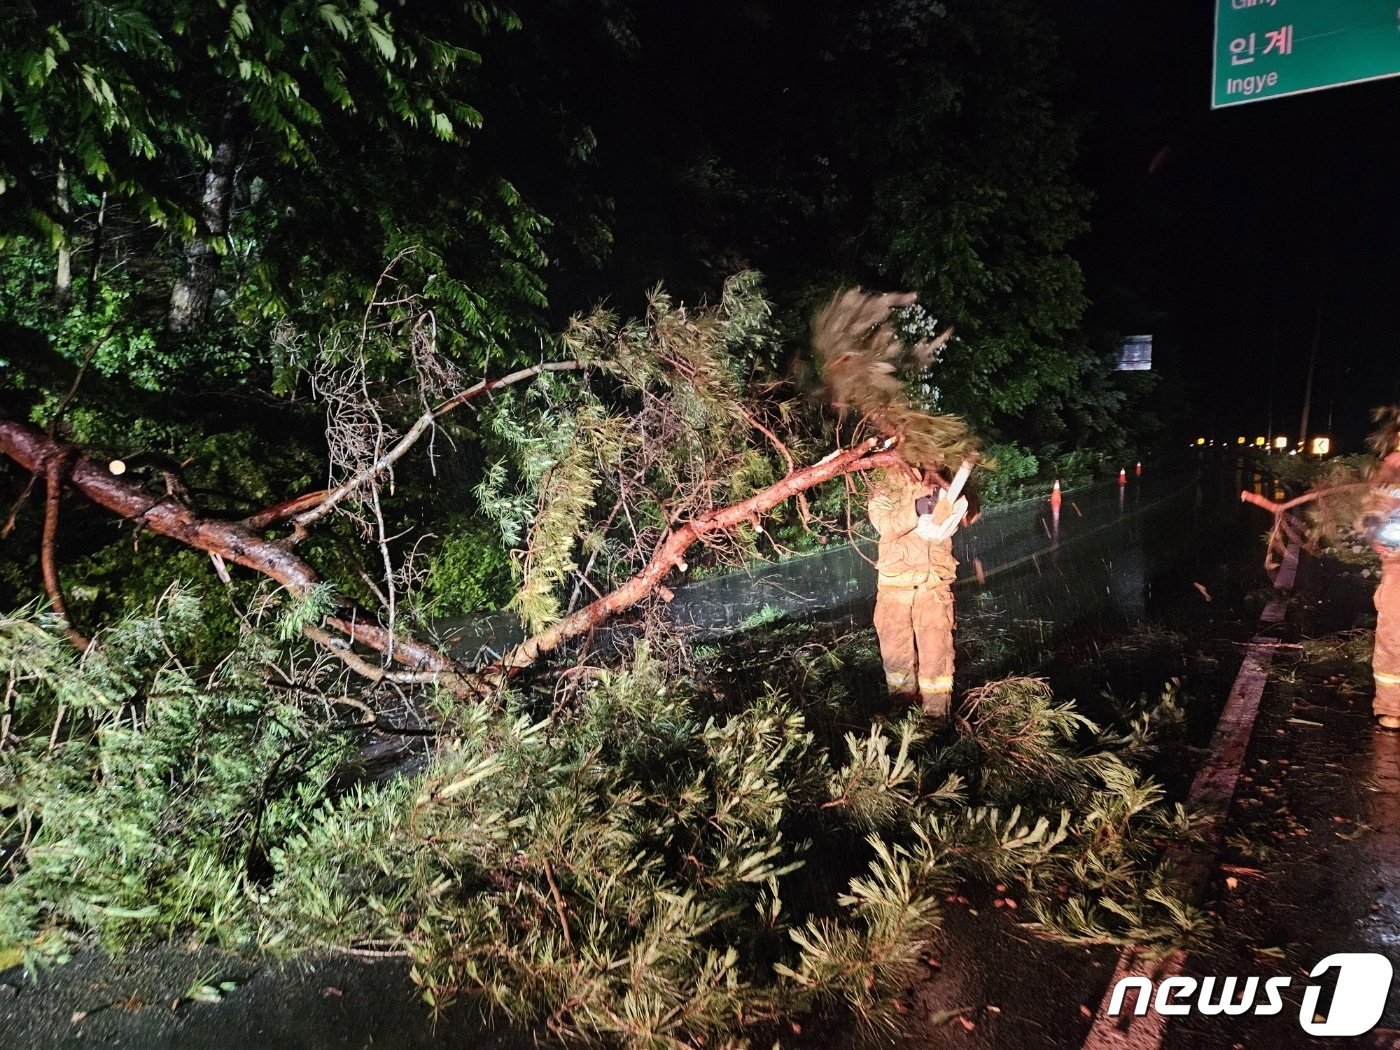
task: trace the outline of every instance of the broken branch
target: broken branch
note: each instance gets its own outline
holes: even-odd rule
[[[603,621],[634,606],[659,586],[666,574],[683,563],[685,552],[695,543],[716,532],[731,528],[769,511],[793,496],[841,475],[899,465],[902,461],[897,448],[881,448],[884,442],[873,437],[852,448],[834,452],[817,463],[804,467],[747,499],[714,510],[682,523],[670,532],[641,571],[613,591],[568,616],[513,649],[502,662],[509,673],[529,666],[570,639],[583,635]]]
[[[86,652],[91,642],[75,628],[67,610],[57,569],[56,544],[64,473],[69,456],[59,454],[48,458],[42,465],[46,486],[45,501],[45,515],[41,539],[40,558],[43,582],[55,614],[62,620],[67,637],[78,650]]]
[[[276,581],[297,597],[308,595],[320,580],[312,567],[281,544],[263,537],[238,522],[200,516],[176,496],[153,497],[139,483],[118,478],[71,446],[21,422],[0,419],[0,452],[35,476],[49,470],[52,463],[64,463],[66,468],[50,489],[53,500],[63,480],[95,504],[194,549],[210,552]],[[326,618],[325,623],[348,639],[388,655],[413,671],[435,674],[439,682],[460,696],[480,696],[483,688],[434,646],[409,638],[397,637],[357,610],[345,608]],[[50,527],[46,520],[46,545],[52,550]]]
[[[329,514],[338,504],[393,467],[440,418],[480,395],[533,378],[545,372],[574,371],[589,367],[583,362],[571,360],[545,363],[525,368],[493,380],[483,380],[423,413],[400,439],[386,452],[357,474],[334,489],[297,498],[311,503],[311,509],[290,514],[290,518],[302,531]],[[249,521],[259,520],[287,505],[283,504],[253,516]]]

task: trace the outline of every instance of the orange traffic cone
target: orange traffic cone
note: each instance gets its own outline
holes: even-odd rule
[[[1120,470],[1118,481],[1120,485],[1125,485],[1127,480],[1126,469],[1121,467]]]
[[[1052,491],[1049,500],[1052,507],[1057,509],[1061,506],[1062,500],[1061,482],[1057,479],[1054,483]]]

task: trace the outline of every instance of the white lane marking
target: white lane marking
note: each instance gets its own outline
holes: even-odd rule
[[[1163,859],[1177,868],[1189,886],[1202,890],[1210,876],[1222,831],[1237,785],[1267,679],[1267,672],[1279,640],[1257,633],[1248,647],[1212,740],[1210,757],[1194,778],[1187,800],[1193,810],[1205,817],[1203,842],[1200,848],[1171,847]],[[1136,992],[1123,1004],[1118,1018],[1107,1015],[1114,989],[1123,977],[1147,977],[1155,982],[1180,973],[1186,957],[1182,950],[1152,961],[1130,946],[1122,952],[1083,1046],[1085,1050],[1158,1050],[1162,1044],[1168,1019],[1152,1010],[1139,1017],[1132,1010]],[[1298,545],[1290,545],[1273,581],[1275,589],[1287,591],[1295,585],[1299,555]],[[1285,603],[1275,600],[1262,611],[1261,625],[1274,625],[1284,621]]]

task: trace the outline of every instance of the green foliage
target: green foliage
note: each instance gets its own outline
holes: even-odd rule
[[[1022,682],[989,687],[978,725],[1005,727],[976,759],[967,742],[933,749],[918,718],[846,736],[841,759],[819,748],[796,705],[770,692],[731,716],[702,718],[643,648],[630,671],[600,673],[575,711],[542,723],[523,713],[468,712],[435,767],[412,791],[393,787],[326,810],[315,826],[278,855],[279,869],[329,907],[314,935],[335,943],[358,924],[361,937],[408,945],[429,1001],[440,1007],[461,997],[482,998],[515,1018],[542,1020],[555,1035],[638,1047],[745,1038],[764,1022],[834,1004],[873,1023],[886,1023],[937,917],[937,899],[960,877],[1024,878],[1044,921],[1088,938],[1079,918],[1103,924],[1103,936],[1177,937],[1196,920],[1148,870],[1155,840],[1181,819],[1161,803],[1160,790],[1120,763],[1076,754],[1070,738],[1086,721]],[[935,772],[952,762],[971,772],[984,762],[986,783],[1029,756],[1066,770],[1042,785],[1037,810],[969,804],[963,771]],[[811,896],[831,876],[835,842],[861,854],[834,900]],[[989,750],[1017,735],[1013,753],[991,759]],[[359,887],[368,903],[324,886]],[[403,837],[426,844],[406,854]],[[415,916],[396,930],[393,915]],[[1046,733],[1024,729],[1049,719]],[[1151,898],[1133,895],[1150,882]]]
[[[738,623],[738,630],[749,630],[761,627],[780,621],[786,615],[781,609],[770,604],[766,603],[760,608],[755,610]]]
[[[968,737],[984,750],[982,791],[994,800],[1017,801],[1027,793],[1060,792],[1088,780],[1080,762],[1095,764],[1103,759],[1097,754],[1066,764],[1063,745],[1076,739],[1081,732],[1096,733],[1099,729],[1070,703],[1057,703],[1048,685],[1040,679],[1010,678],[973,689],[966,698],[964,715],[969,727]]]
[[[1313,663],[1329,663],[1336,662],[1355,665],[1370,665],[1373,657],[1374,643],[1374,632],[1369,630],[1348,630],[1317,638],[1304,638],[1301,643],[1304,659]]]
[[[498,397],[486,414],[486,424],[507,453],[490,464],[475,494],[485,515],[498,521],[516,564],[518,588],[511,605],[533,631],[558,620],[567,586],[580,568],[598,594],[642,569],[673,524],[699,517],[776,481],[787,467],[777,443],[794,457],[811,451],[805,432],[814,414],[780,387],[758,361],[768,335],[769,306],[757,274],[743,271],[727,281],[717,304],[691,307],[678,303],[659,288],[653,291],[646,318],[624,323],[603,309],[573,320],[560,340],[565,352],[589,369],[563,378],[540,377],[524,392]],[[752,523],[712,537],[705,556],[714,563],[733,565],[753,555],[757,532]]]
[[[476,519],[459,518],[449,521],[438,544],[430,556],[426,584],[426,605],[431,614],[441,616],[461,615],[465,613],[494,611],[504,606],[511,596],[511,564],[501,545],[499,531]]]
[[[244,3],[115,3],[84,0],[61,9],[32,3],[9,4],[0,18],[0,130],[13,148],[0,163],[0,244],[12,250],[27,236],[46,251],[63,250],[122,298],[134,287],[147,301],[123,307],[120,327],[141,332],[168,376],[177,366],[212,380],[257,366],[272,322],[289,315],[301,321],[358,318],[387,259],[417,251],[406,267],[440,317],[442,340],[457,355],[511,354],[520,337],[536,333],[544,301],[542,241],[550,226],[499,170],[466,162],[469,140],[485,118],[464,96],[485,91],[475,74],[482,41],[519,26],[513,14],[493,3],[384,8],[375,2],[299,0],[272,8]],[[163,326],[171,259],[151,228],[171,234],[174,248],[205,245],[222,272],[216,304],[237,331],[220,326],[178,347],[153,345]],[[130,377],[147,390],[161,373],[137,370]],[[205,178],[220,170],[228,176],[217,188]],[[118,331],[107,356],[120,354]],[[201,302],[216,289],[200,285]]]
[[[586,516],[596,505],[598,459],[619,446],[623,420],[607,418],[600,408],[590,407],[572,416],[563,436],[569,443],[557,460],[551,463],[540,479],[541,501],[532,525],[530,548],[522,558],[519,573],[520,585],[510,604],[531,632],[541,630],[560,618],[556,592],[578,567],[575,556],[579,533],[584,529]]]
[[[410,17],[396,19],[373,3],[307,0],[282,5],[275,14],[243,3],[194,4],[187,0],[107,5],[86,0],[61,13],[27,3],[9,5],[0,28],[0,100],[5,120],[37,154],[91,180],[91,187],[132,198],[150,219],[194,233],[198,213],[184,205],[178,190],[154,180],[156,158],[208,160],[216,149],[219,112],[232,103],[245,107],[278,162],[294,166],[312,161],[327,109],[358,113],[367,130],[385,132],[422,126],[446,141],[481,122],[479,113],[450,95],[454,75],[480,58],[469,48],[433,37]],[[3,174],[7,184],[24,190],[33,173],[18,166],[22,153]],[[486,4],[471,4],[463,13],[482,27],[497,16]]]
[[[312,615],[302,607],[273,616],[210,674],[197,677],[170,656],[198,622],[199,606],[176,591],[153,616],[126,622],[80,658],[51,620],[18,615],[3,622],[0,674],[15,674],[17,745],[4,753],[0,949],[21,945],[32,960],[62,957],[86,935],[115,948],[179,936],[286,953],[355,945],[408,951],[426,1001],[440,1009],[466,998],[570,1040],[603,1046],[761,1045],[771,1024],[812,1011],[838,1009],[879,1027],[896,1023],[896,1005],[937,922],[940,897],[965,880],[1019,881],[1030,914],[1059,937],[1173,944],[1201,923],[1153,866],[1158,841],[1185,833],[1185,819],[1076,712],[1032,680],[997,682],[980,691],[955,741],[935,741],[919,716],[843,734],[830,749],[812,729],[837,660],[812,665],[807,698],[766,690],[722,716],[643,644],[624,669],[593,671],[576,700],[542,717],[525,696],[499,707],[439,705],[440,737],[426,771],[333,791],[353,738],[313,693],[272,688],[257,670],[278,656],[277,628]],[[51,723],[61,703],[67,711],[51,749]]]
[[[157,390],[180,372],[173,355],[158,348],[153,333],[133,312],[133,300],[139,293],[139,283],[127,275],[118,274],[95,289],[93,309],[81,308],[55,313],[53,299],[51,253],[34,238],[20,237],[0,252],[0,324],[44,334],[48,351],[75,368],[91,353],[91,369],[104,378],[118,377],[143,391]],[[10,367],[0,373],[0,383],[11,391],[20,390],[47,376],[25,376],[23,367],[26,362],[13,355],[13,347],[1,361]],[[65,391],[45,383],[47,399],[55,404]],[[76,280],[74,294],[85,299],[87,288],[86,277]],[[50,404],[43,422],[53,411]]]
[[[259,844],[279,841],[317,805],[336,766],[346,758],[350,737],[327,726],[321,699],[269,690],[260,665],[274,655],[271,639],[254,629],[215,671],[198,676],[174,655],[199,630],[200,606],[184,592],[171,591],[153,615],[129,619],[98,636],[89,652],[79,656],[51,618],[19,615],[0,620],[0,677],[10,681],[12,747],[0,753],[0,837],[5,861],[0,876],[0,948],[23,947],[30,962],[66,957],[80,930],[110,948],[189,935],[228,946],[248,942],[249,875],[266,861]]]
[[[1011,442],[990,443],[985,451],[995,464],[995,468],[980,473],[981,494],[988,504],[1007,502],[1020,496],[1023,483],[1038,476],[1041,469],[1041,463],[1034,454],[1022,446]]]

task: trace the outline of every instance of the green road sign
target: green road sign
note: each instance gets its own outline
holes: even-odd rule
[[[1217,0],[1212,109],[1386,77],[1400,75],[1400,0]]]

